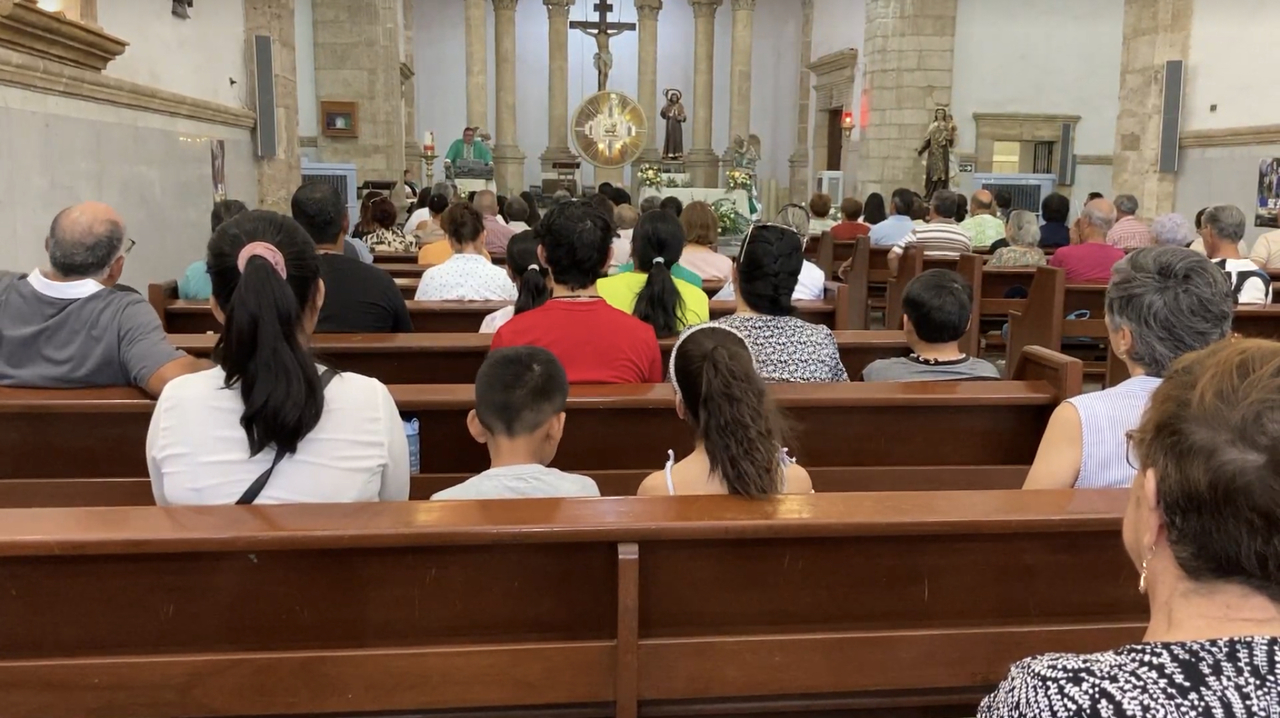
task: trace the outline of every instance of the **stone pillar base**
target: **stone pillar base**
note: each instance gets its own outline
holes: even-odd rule
[[[493,151],[495,174],[495,182],[498,189],[498,193],[506,195],[518,194],[523,190],[525,154],[516,145],[496,145]]]
[[[625,187],[624,182],[625,168],[608,168],[596,167],[594,173],[594,182],[597,187],[601,184],[607,182],[617,187]]]
[[[794,152],[789,160],[790,174],[788,191],[790,203],[804,203],[808,201],[809,196],[809,170],[810,164],[807,152]]]
[[[686,171],[690,176],[695,187],[712,188],[719,186],[719,172],[720,158],[710,149],[696,149],[687,153],[684,160]]]
[[[660,165],[662,162],[662,153],[660,149],[652,147],[648,147],[642,151],[635,162],[636,166],[649,164]]]
[[[577,155],[567,146],[549,147],[540,155],[541,171],[545,173],[555,173],[553,163],[558,162],[578,161]]]

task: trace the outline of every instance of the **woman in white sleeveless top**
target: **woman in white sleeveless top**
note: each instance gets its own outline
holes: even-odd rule
[[[1204,256],[1179,247],[1163,246],[1137,250],[1115,265],[1105,300],[1110,349],[1126,364],[1131,377],[1112,388],[1066,400],[1051,416],[1024,487],[1028,489],[1077,488],[1121,488],[1130,486],[1136,472],[1127,459],[1127,433],[1138,426],[1150,397],[1173,362],[1183,355],[1206,347],[1230,335],[1233,310],[1231,291],[1224,274]]]

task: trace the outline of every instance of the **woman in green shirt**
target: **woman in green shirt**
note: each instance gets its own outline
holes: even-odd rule
[[[659,339],[674,336],[682,329],[709,321],[709,299],[704,291],[690,283],[672,276],[671,270],[680,259],[685,242],[685,235],[679,220],[667,212],[650,212],[641,216],[632,236],[632,256],[635,261],[635,269],[599,281],[596,286],[600,296],[615,308],[630,313],[653,326]]]

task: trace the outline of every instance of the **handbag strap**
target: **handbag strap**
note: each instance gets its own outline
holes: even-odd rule
[[[254,480],[235,503],[239,505],[253,504],[267,484],[275,469],[287,454],[283,449],[277,448],[271,465]],[[326,368],[320,376],[322,395],[337,373],[333,368]]]

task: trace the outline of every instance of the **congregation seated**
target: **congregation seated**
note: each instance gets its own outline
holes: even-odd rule
[[[1156,218],[1153,222],[1150,229],[1156,245],[1181,247],[1188,248],[1199,238],[1197,231],[1185,217],[1176,213],[1167,213]],[[1203,214],[1202,210],[1199,216]]]
[[[499,216],[499,208],[497,195],[489,190],[483,190],[476,193],[472,204],[482,217],[484,232],[483,247],[490,256],[501,258],[506,256],[506,247],[515,231],[504,223]]]
[[[895,189],[891,196],[890,208],[891,214],[882,221],[873,225],[869,237],[873,246],[895,246],[913,230],[912,212],[915,200],[914,194],[911,190],[904,188]]]
[[[756,225],[750,229],[743,242],[734,272],[734,284],[741,288],[736,297],[737,309],[733,315],[717,320],[716,324],[732,329],[743,338],[753,357],[758,374],[766,382],[840,382],[849,381],[834,336],[829,328],[793,316],[792,294],[803,264],[803,239],[791,229],[777,225]]]
[[[925,226],[915,227],[904,236],[888,253],[888,263],[890,272],[896,275],[900,258],[907,246],[918,246],[926,256],[950,255],[954,256],[971,251],[972,247],[970,237],[954,220],[958,205],[958,196],[949,190],[937,190],[929,202],[929,221]]]
[[[873,192],[868,195],[866,200],[863,204],[862,215],[859,221],[865,224],[869,227],[873,227],[886,220],[888,216],[884,196],[878,192]]]
[[[684,207],[683,203],[679,198],[672,196],[666,196],[660,201],[659,206],[661,210],[670,212],[678,218],[682,217]],[[685,233],[688,233],[687,228]]]
[[[1071,208],[1070,200],[1065,196],[1056,192],[1052,192],[1041,201],[1041,212],[1044,223],[1040,229],[1041,237],[1039,245],[1041,249],[1057,249],[1071,244],[1071,231],[1067,223]]]
[[[0,270],[0,386],[59,388],[137,386],[156,397],[176,377],[206,368],[208,364],[170,346],[158,316],[144,298],[133,292],[113,291],[124,269],[126,258],[134,243],[126,237],[124,221],[106,204],[90,202],[63,209],[53,220],[45,243],[50,267],[23,274]]]
[[[921,227],[925,226],[929,223],[930,209],[929,204],[917,193],[913,192],[911,213],[910,215],[914,227]]]
[[[504,212],[503,216],[506,220],[508,229],[512,232],[512,236],[520,232],[527,231],[532,228],[528,222],[531,212],[529,206],[521,196],[517,195],[508,199],[504,206]]]
[[[640,215],[653,211],[661,210],[661,204],[663,200],[662,196],[654,194],[644,197],[641,201],[639,211]]]
[[[973,248],[983,248],[988,247],[998,240],[1006,237],[1006,223],[1001,217],[997,216],[997,211],[994,206],[994,198],[990,191],[980,189],[974,192],[969,204],[970,215],[959,223],[960,229],[970,236],[971,244]]]
[[[1000,189],[995,191],[994,198],[997,210],[997,216],[1006,221],[1013,211],[1013,197],[1011,192],[1006,189]]]
[[[640,216],[638,211],[629,205],[616,205],[614,211],[614,219],[617,230],[617,235],[613,241],[613,254],[611,259],[608,274],[613,275],[621,272],[621,266],[625,263],[629,263],[632,255],[631,249],[632,237]]]
[[[731,329],[717,324],[704,324],[687,331],[674,346],[669,361],[669,373],[676,395],[676,413],[692,427],[696,439],[693,453],[677,462],[670,451],[665,470],[653,473],[641,483],[638,495],[682,495],[725,494],[755,498],[781,494],[812,494],[810,475],[787,455],[785,421],[754,368],[752,355],[743,338]]]
[[[834,225],[830,231],[833,240],[838,241],[850,242],[859,237],[868,236],[871,228],[861,220],[863,205],[857,198],[845,198],[842,203],[840,209],[842,221]]]
[[[1130,194],[1121,194],[1116,196],[1114,203],[1116,222],[1108,232],[1106,241],[1110,246],[1123,250],[1128,250],[1152,246],[1154,242],[1149,229],[1137,216],[1139,205],[1137,198]]]
[[[1114,205],[1106,198],[1099,198],[1085,205],[1075,223],[1074,230],[1079,238],[1079,243],[1057,249],[1049,261],[1049,266],[1064,269],[1067,283],[1084,284],[1099,284],[1109,282],[1114,265],[1125,257],[1124,251],[1109,244],[1107,238],[1109,230],[1115,225],[1116,211]]]
[[[963,224],[967,219],[969,215],[969,201],[964,194],[957,193],[957,208],[955,216],[952,218],[959,224]]]
[[[632,246],[634,231],[641,215],[635,214],[635,210],[628,205],[617,205],[613,214],[618,227],[618,235],[613,241],[614,255],[610,261],[609,274],[614,275],[635,271],[635,264]],[[681,236],[685,238],[685,244],[681,252],[681,261],[670,267],[672,277],[701,290],[704,277],[685,265],[685,261],[691,256],[696,256],[702,246],[688,241],[688,233],[692,230],[706,235],[708,226],[713,249],[718,237],[717,224],[704,225],[701,220],[696,221],[697,228],[684,225],[685,219],[676,214],[667,212],[674,215],[681,226]],[[702,204],[710,209],[705,203],[691,203],[690,207],[694,208],[689,217],[702,217],[699,209],[693,205]],[[713,281],[724,281],[717,276],[710,276]],[[624,251],[625,255],[619,256],[618,251]],[[629,222],[631,229],[624,228]]]
[[[533,230],[526,230],[516,234],[508,244],[506,271],[516,287],[517,293],[514,304],[501,308],[486,316],[478,333],[493,334],[514,316],[544,305],[551,294],[547,282],[547,268],[542,265],[538,255],[538,240]]]
[[[441,217],[441,224],[447,236],[451,254],[446,261],[426,270],[419,281],[415,296],[416,301],[515,301],[516,289],[505,269],[494,265],[485,251],[487,229],[480,212],[466,201],[452,204]]]
[[[530,228],[536,226],[540,220],[541,215],[538,207],[537,200],[529,190],[525,190],[518,195],[524,203],[528,213],[524,220],[525,224]]]
[[[562,366],[550,352],[539,347],[521,346],[495,350],[489,353],[475,378],[475,407],[467,415],[467,427],[473,438],[488,449],[491,468],[457,485],[431,495],[433,500],[452,499],[456,500],[539,497],[592,497],[601,495],[597,486],[589,477],[567,473],[547,466],[554,458],[564,431],[569,384]]]
[[[1025,210],[1014,210],[1010,215],[1008,223],[1003,225],[1006,239],[1006,246],[996,249],[985,267],[1027,267],[1042,266],[1047,263],[1047,258],[1040,246],[1041,242],[1040,227],[1035,214]]]
[[[387,253],[403,253],[412,251],[417,248],[414,238],[408,235],[396,223],[398,211],[390,198],[383,196],[372,201],[369,206],[369,220],[374,228],[361,239],[373,254]]]
[[[1174,361],[1185,354],[1204,348],[1230,335],[1233,309],[1230,290],[1225,275],[1204,256],[1179,248],[1165,246],[1134,251],[1117,264],[1106,292],[1105,311],[1110,350],[1125,363],[1131,377],[1111,388],[1068,399],[1053,412],[1023,488],[1033,489],[1127,487],[1133,479],[1133,470],[1126,459],[1126,432],[1137,426],[1151,396]]]
[[[417,194],[413,204],[409,207],[407,220],[403,226],[403,230],[406,234],[415,235],[419,226],[424,224],[429,221],[431,214],[429,207],[429,200],[432,193],[428,192],[422,192]]]
[[[809,210],[811,217],[807,236],[814,237],[820,236],[824,232],[831,231],[838,223],[830,217],[832,210],[833,201],[830,195],[823,193],[816,193],[811,196],[809,204]]]
[[[325,300],[319,314],[315,331],[321,333],[400,333],[413,331],[413,325],[403,297],[390,274],[380,268],[345,255],[342,248],[349,226],[347,207],[338,189],[324,182],[309,182],[302,185],[291,198],[291,211],[293,218],[311,237],[319,254],[320,273],[325,287]]]
[[[791,297],[793,301],[821,300],[825,297],[826,275],[816,264],[802,259],[797,280]],[[792,230],[800,237],[802,242],[807,243],[809,235],[810,219],[807,209],[797,204],[788,204],[781,208],[773,223]],[[712,299],[728,301],[736,298],[734,283],[730,281]]]
[[[683,208],[683,212],[678,217],[686,239],[686,247],[683,252],[681,266],[703,280],[726,282],[731,278],[733,260],[717,251],[719,239],[719,220],[713,208],[705,202],[696,201]]]
[[[969,329],[972,317],[972,290],[960,275],[950,270],[931,268],[909,281],[903,292],[903,329],[912,352],[909,356],[877,360],[863,370],[863,380],[867,382],[904,382],[970,379],[1000,379],[1000,373],[990,362],[976,357],[970,357],[960,349],[959,343]]]
[[[452,256],[452,251],[445,232],[441,224],[441,218],[450,205],[450,200],[445,194],[433,193],[426,200],[426,207],[429,212],[429,217],[418,223],[411,232],[418,247],[418,264],[431,266],[442,263]]]
[[[1280,230],[1264,233],[1256,239],[1251,249],[1250,259],[1262,269],[1280,269]]]
[[[674,268],[680,260],[685,244],[685,235],[680,221],[666,213],[656,212],[641,217],[632,235],[631,248],[635,266],[632,270],[599,280],[597,286],[600,296],[612,306],[635,316],[653,327],[658,338],[671,338],[687,327],[709,321],[709,303],[706,293],[699,288],[674,276]]]
[[[157,402],[147,435],[146,456],[154,497],[159,506],[249,503],[347,502],[408,499],[410,467],[407,440],[395,402],[384,385],[368,377],[319,367],[306,345],[314,329],[327,294],[315,245],[296,221],[270,211],[250,211],[224,224],[211,238],[208,249],[214,313],[223,326],[214,351],[218,366],[172,380]]]
[[[1133,483],[1124,522],[1123,545],[1139,574],[1137,590],[1147,596],[1151,617],[1141,642],[1093,654],[1052,653],[1021,660],[977,712],[978,718],[1073,718],[1079,716],[1216,718],[1220,716],[1268,715],[1280,701],[1277,665],[1280,661],[1280,547],[1273,528],[1280,525],[1280,464],[1277,457],[1280,423],[1280,345],[1260,340],[1223,342],[1175,362],[1132,436]]]
[[[535,228],[542,264],[548,268],[551,298],[541,306],[515,316],[498,330],[491,343],[492,349],[523,345],[540,346],[550,351],[561,363],[571,384],[607,384],[658,383],[662,381],[662,361],[655,331],[650,325],[609,305],[599,294],[596,280],[603,275],[609,262],[615,230],[611,217],[588,200],[572,200],[553,206]]]
[[[1268,305],[1272,298],[1272,288],[1270,276],[1251,260],[1242,257],[1239,246],[1246,229],[1246,218],[1242,210],[1233,205],[1219,205],[1208,208],[1203,217],[1203,237],[1207,256],[1226,274],[1235,303],[1241,305]]]
[[[211,294],[211,287],[205,260],[201,259],[189,265],[177,282],[178,295],[179,299],[207,301]],[[211,233],[215,232],[222,223],[247,210],[246,204],[238,200],[221,200],[214,203],[211,215]]]

